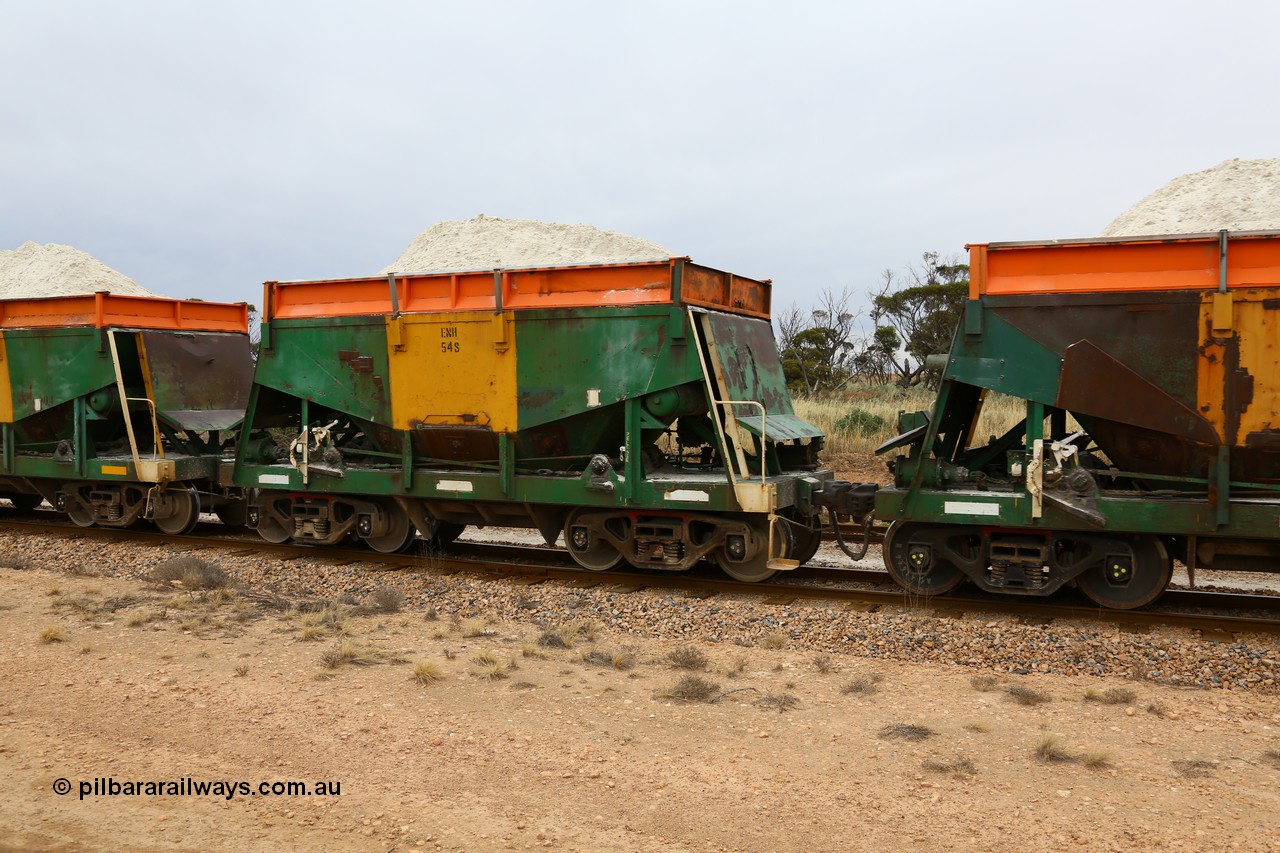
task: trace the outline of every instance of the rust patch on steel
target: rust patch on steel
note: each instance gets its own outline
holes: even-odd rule
[[[1066,348],[1056,403],[1058,407],[1185,438],[1205,444],[1219,444],[1221,440],[1213,426],[1201,415],[1087,340],[1081,340]]]

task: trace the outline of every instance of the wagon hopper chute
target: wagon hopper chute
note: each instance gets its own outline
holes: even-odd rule
[[[705,557],[740,579],[759,580],[810,555],[819,541],[809,494],[830,476],[816,469],[822,433],[794,415],[768,321],[770,285],[675,259],[657,262],[392,276],[370,279],[267,283],[263,338],[236,481],[257,491],[249,521],[266,539],[332,543],[354,536],[385,552],[407,547],[418,531],[435,545],[447,544],[468,524],[534,527],[552,544],[560,535],[579,564],[600,571],[624,563],[682,571]]]

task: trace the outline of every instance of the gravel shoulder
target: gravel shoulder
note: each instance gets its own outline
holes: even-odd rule
[[[1280,833],[1280,703],[1274,687],[1275,640],[1254,637],[1227,645],[1171,634],[1128,635],[1094,625],[1037,627],[1007,619],[945,620],[910,611],[867,614],[818,603],[770,606],[756,599],[695,598],[670,590],[620,591],[551,582],[527,585],[431,572],[381,572],[361,563],[339,566],[86,540],[0,534],[0,637],[6,645],[0,701],[0,850],[639,850],[1115,849],[1269,850]],[[80,781],[117,780],[339,781],[341,796],[77,796]],[[174,558],[220,564],[237,586],[229,590],[189,590],[178,580],[159,585],[145,578]],[[706,680],[711,702],[676,700],[686,675]],[[73,783],[66,797],[51,790],[59,777]],[[322,599],[345,601],[316,613]],[[671,653],[696,666],[681,670]]]

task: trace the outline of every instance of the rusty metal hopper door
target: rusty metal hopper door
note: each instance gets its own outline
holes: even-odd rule
[[[247,336],[242,334],[140,331],[138,335],[148,392],[155,404],[158,417],[182,429],[197,431],[228,429],[239,424],[247,405],[253,370],[250,345]]]
[[[726,445],[733,480],[763,480],[762,460],[757,457],[752,436],[773,442],[822,436],[819,429],[795,415],[770,325],[767,321],[739,316],[694,310],[689,313],[699,340],[707,386],[713,398],[712,405],[717,411],[717,426]]]
[[[738,425],[758,437],[764,434],[768,441],[786,441],[823,436],[822,430],[795,415],[772,330],[768,321],[712,312],[693,314],[706,347],[708,380],[717,400],[752,401],[760,405],[735,405],[727,407]]]

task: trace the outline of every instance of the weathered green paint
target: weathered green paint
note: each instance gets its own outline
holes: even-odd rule
[[[980,335],[957,334],[945,372],[945,378],[1019,397],[1052,404],[1057,394],[1061,356],[1007,322],[999,312],[988,312],[984,319],[984,329]]]
[[[1280,527],[1280,504],[1233,501],[1229,503],[1229,522],[1219,527],[1215,510],[1206,500],[1165,495],[1144,497],[1105,495],[1098,500],[1097,508],[1107,519],[1105,530],[1110,532],[1150,534],[1169,536],[1198,535],[1275,540],[1274,531]],[[876,496],[876,517],[888,521],[899,519],[942,524],[969,524],[986,527],[1017,528],[1095,532],[1100,531],[1046,501],[1042,518],[1033,520],[1030,515],[1030,501],[1025,492],[1008,493],[1006,497],[969,491],[925,490],[908,512],[906,507],[907,489],[889,486],[880,489]],[[948,503],[995,503],[1003,510],[999,516],[945,511]]]
[[[109,350],[100,345],[101,331],[89,328],[68,328],[49,330],[11,330],[5,332],[6,357],[9,363],[15,423],[116,383]],[[135,353],[131,339],[126,346]]]
[[[516,313],[516,338],[519,426],[522,431],[586,413],[594,414],[616,403],[670,387],[702,379],[697,355],[687,335],[675,339],[670,333],[672,322],[688,323],[681,307],[660,306],[612,309],[602,308],[524,311]]]
[[[385,320],[380,316],[369,317],[326,318],[321,320],[278,320],[272,322],[272,346],[262,349],[255,371],[254,383],[297,397],[308,399],[322,406],[378,424],[391,424],[390,406],[387,394],[388,380],[387,338]]]
[[[285,464],[267,465],[241,464],[237,482],[262,489],[344,495],[400,495],[406,497],[453,501],[605,507],[623,507],[631,505],[660,509],[724,512],[739,509],[731,486],[724,477],[672,480],[659,477],[635,481],[630,501],[622,497],[620,487],[610,492],[591,487],[587,476],[514,475],[504,487],[504,473],[497,471],[461,471],[420,467],[415,469],[411,488],[401,489],[402,477],[399,467],[355,469],[347,468],[341,478],[313,472],[309,486],[303,487],[299,471]],[[794,503],[799,492],[793,475],[785,475],[769,479],[779,487],[780,499],[787,505]],[[666,492],[678,489],[707,492],[708,500],[691,503],[668,499]],[[470,489],[459,491],[458,483],[468,484]]]

